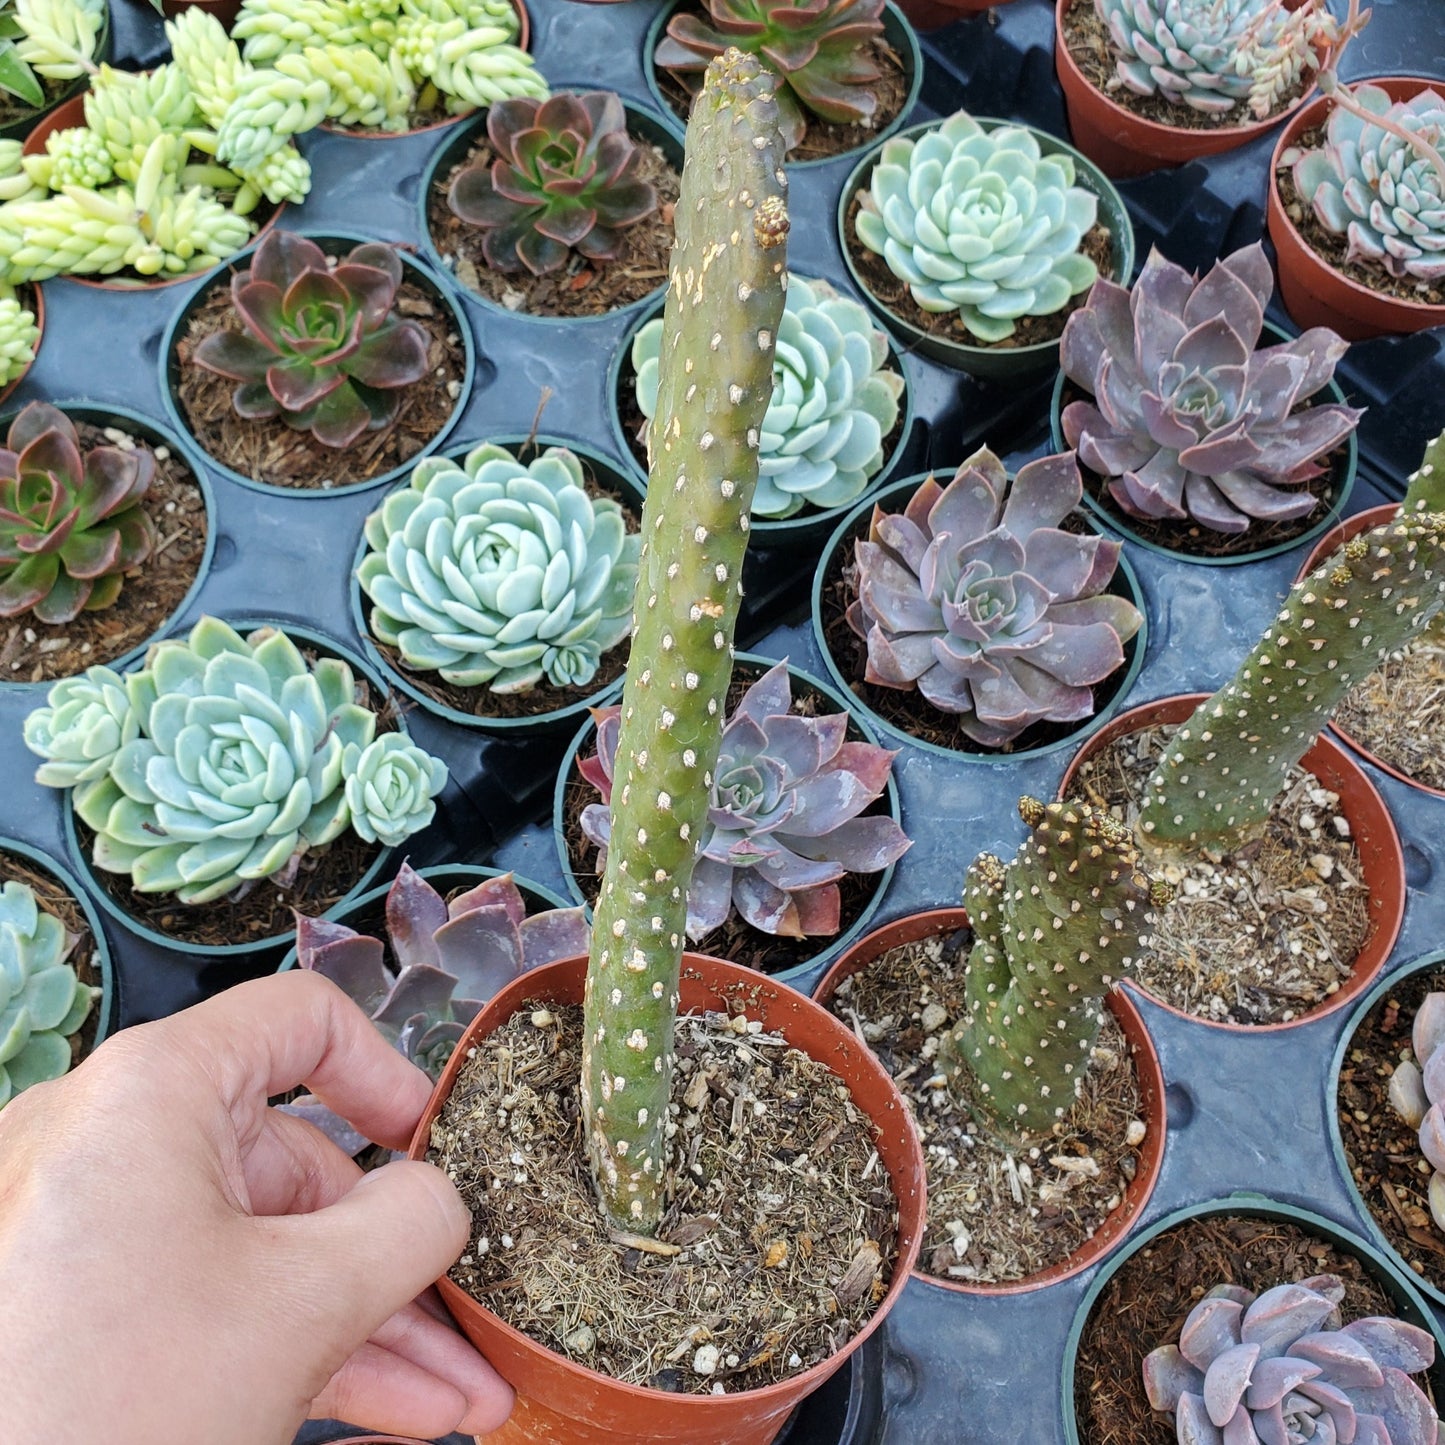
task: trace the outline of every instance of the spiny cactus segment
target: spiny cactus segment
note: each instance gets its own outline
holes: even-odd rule
[[[1173,895],[1169,885],[1145,874],[1130,830],[1106,813],[1074,803],[1043,803],[1025,796],[1018,811],[1031,833],[1008,866],[991,854],[981,854],[969,868],[965,900],[975,937],[965,976],[965,1013],[940,1048],[940,1064],[952,1085],[967,1080],[970,1102],[986,1124],[1005,1139],[1014,1140],[1045,1132],[1072,1107],[1102,1020],[1104,995],[1113,982],[1128,972],[1146,945],[1151,910],[1162,908]]]
[[[656,1231],[662,1214],[673,1030],[688,891],[720,742],[751,502],[758,477],[760,431],[770,398],[775,340],[782,312],[787,229],[783,149],[771,80],[753,58],[731,50],[711,63],[689,124],[661,352],[659,396],[634,615],[633,666],[628,673],[617,753],[612,842],[596,912],[585,1004],[582,1103],[589,1153],[604,1209],[616,1225],[636,1232]]]

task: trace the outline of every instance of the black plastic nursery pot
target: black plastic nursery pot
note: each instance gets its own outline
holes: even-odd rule
[[[51,403],[75,423],[122,431],[156,448],[166,447],[187,469],[201,499],[206,523],[205,541],[192,582],[180,600],[167,613],[157,618],[149,634],[111,659],[98,654],[87,658],[86,666],[100,663],[121,672],[141,657],[152,642],[170,630],[177,619],[188,614],[206,581],[215,552],[218,529],[216,499],[204,468],[193,463],[188,449],[168,430],[136,412],[117,405],[100,406],[83,400],[63,400]],[[17,691],[36,698],[36,706],[42,693],[52,685],[55,678],[38,681],[19,680],[0,671],[0,692]],[[127,579],[121,596],[143,594],[145,576],[143,569]],[[0,418],[0,433],[6,433],[16,414],[13,410]]]
[[[248,267],[255,243],[201,278],[169,322],[160,346],[160,394],[171,425],[184,437],[189,451],[222,477],[262,493],[307,498],[335,496],[380,487],[409,475],[416,463],[442,445],[458,421],[475,384],[477,364],[476,346],[468,320],[441,278],[406,245],[397,246],[403,265],[403,284],[415,285],[447,320],[464,357],[461,372],[448,390],[453,403],[444,423],[422,446],[392,467],[363,479],[331,486],[281,486],[263,481],[236,470],[209,452],[197,438],[179,394],[182,367],[177,344],[187,336],[192,317],[208,302],[216,287],[230,287],[232,275]],[[376,239],[361,233],[329,229],[299,231],[330,256],[342,257],[357,246]],[[250,424],[257,426],[282,426],[279,421]],[[357,446],[362,446],[373,433],[364,433]]]
[[[623,420],[624,398],[631,396],[637,375],[631,359],[633,343],[639,331],[662,313],[663,300],[660,296],[640,313],[614,352],[608,369],[606,394],[611,434],[617,453],[628,460],[631,471],[645,489],[647,477],[642,443],[629,434]],[[785,518],[753,516],[749,525],[749,558],[758,550],[774,550],[794,556],[817,545],[857,502],[824,509],[806,504],[800,512]],[[915,422],[913,388],[901,352],[894,338],[885,331],[889,346],[889,368],[905,379],[898,420],[885,441],[885,460],[876,475],[870,479],[862,497],[872,499],[887,484],[908,450]]]
[[[123,876],[104,873],[93,865],[82,839],[81,825],[72,808],[72,790],[67,789],[61,802],[67,851],[91,893],[108,915],[134,935],[159,948],[201,962],[245,963],[264,962],[266,953],[279,953],[293,936],[291,927],[266,937],[222,945],[200,943],[173,936],[136,918],[105,884],[104,878]],[[227,618],[228,623],[244,636],[257,629],[269,626],[283,630],[296,644],[342,660],[373,690],[372,710],[381,713],[389,706],[387,688],[374,671],[354,653],[318,631],[294,623],[265,618]],[[396,850],[379,844],[373,857],[336,906],[343,906],[368,890],[387,869]],[[405,716],[397,714],[396,730],[407,733]],[[177,902],[174,911],[183,915],[187,906]]]
[[[466,158],[475,144],[486,141],[487,111],[479,111],[454,130],[432,156],[423,171],[417,193],[417,226],[426,256],[438,273],[446,277],[455,293],[490,312],[525,318],[528,323],[549,328],[552,335],[565,344],[565,328],[628,316],[652,304],[665,288],[666,278],[661,278],[654,289],[633,302],[597,314],[565,315],[535,315],[524,310],[512,311],[467,285],[458,277],[456,257],[440,248],[430,222],[429,211],[433,193]],[[628,134],[638,142],[656,147],[675,170],[681,172],[683,151],[679,126],[623,98]],[[586,90],[585,86],[554,87],[554,95],[559,89]]]
[[[892,863],[876,874],[851,875],[864,881],[869,893],[852,922],[832,938],[820,938],[817,950],[803,960],[760,976],[805,988],[804,977],[831,962],[855,939],[861,936],[883,901],[896,866]],[[591,909],[571,860],[568,815],[569,787],[578,783],[577,762],[585,749],[594,749],[595,725],[589,719],[572,739],[558,769],[553,801],[552,832],[561,873],[572,900]],[[850,717],[850,737],[877,744],[876,734],[836,690],[801,669],[789,665],[789,673],[795,689],[807,689]],[[900,806],[896,782],[891,776],[883,795],[867,812],[873,814],[884,812],[898,822]],[[738,652],[736,662],[755,667],[761,673],[775,664],[776,659]],[[615,685],[605,700],[610,703],[621,699],[621,683]],[[697,950],[718,946],[711,936],[695,943]]]
[[[1027,379],[1058,365],[1059,339],[1012,346],[1004,342],[990,346],[967,344],[919,327],[881,302],[871,290],[853,253],[854,236],[850,216],[857,195],[868,186],[881,148],[873,148],[858,161],[844,183],[837,207],[837,244],[855,287],[906,350],[984,381],[1005,382]],[[1077,185],[1092,192],[1099,200],[1098,218],[1110,234],[1112,250],[1109,277],[1123,284],[1133,275],[1135,248],[1134,227],[1124,200],[1103,172],[1079,152],[1045,130],[1024,126],[1035,137],[1044,156],[1066,155],[1074,159]],[[974,115],[974,120],[986,130],[1022,124],[1014,120]],[[937,120],[911,125],[898,134],[914,139],[938,127]],[[1083,293],[1069,302],[1070,308],[1087,294]]]
[[[842,664],[829,643],[826,595],[848,561],[847,550],[856,538],[866,537],[874,506],[899,513],[928,475],[901,479],[859,502],[843,517],[822,551],[813,579],[811,615],[813,637],[832,682],[880,732],[941,758],[967,762],[1005,762],[1049,754],[1073,746],[1112,717],[1128,696],[1141,670],[1147,648],[1148,626],[1146,600],[1137,575],[1123,551],[1107,593],[1128,599],[1141,612],[1140,630],[1124,644],[1124,664],[1095,687],[1096,708],[1092,716],[1076,724],[1037,723],[1028,729],[1007,750],[979,748],[960,735],[955,746],[945,746],[912,734],[903,723],[884,716],[875,705],[892,696],[912,696],[893,689],[873,686]],[[1074,513],[1081,529],[1099,535],[1100,529],[1081,512]]]
[[[870,145],[898,132],[907,121],[918,100],[924,79],[924,60],[914,28],[901,9],[890,0],[885,0],[882,16],[882,41],[900,60],[908,86],[907,93],[896,115],[864,143]],[[685,8],[704,8],[691,5],[688,0],[674,0],[657,11],[643,40],[642,61],[647,85],[655,105],[681,129],[686,118],[676,115],[663,93],[654,56],[667,25],[675,13]],[[786,160],[789,173],[808,167],[828,165],[855,154],[860,146],[836,154],[809,160]]]
[[[1427,1374],[1436,1403],[1445,1400],[1445,1339],[1437,1321],[1409,1279],[1369,1243],[1329,1219],[1260,1194],[1242,1193],[1181,1208],[1153,1224],[1103,1267],[1079,1306],[1070,1329],[1062,1369],[1061,1395],[1064,1436],[1069,1445],[1103,1445],[1101,1438],[1082,1426],[1076,1402],[1086,1393],[1094,1376],[1080,1362],[1090,1347],[1086,1337],[1096,1307],[1124,1267],[1157,1248],[1162,1236],[1202,1223],[1228,1226],[1231,1221],[1260,1221],[1276,1228],[1298,1230],[1359,1270],[1362,1277],[1385,1295],[1396,1317],[1429,1333],[1436,1345],[1435,1359]],[[1196,1294],[1180,1298],[1170,1334],[1129,1343],[1139,1354],[1177,1339],[1185,1314],[1199,1300]],[[1302,1251],[1295,1281],[1322,1271],[1308,1266],[1316,1256]],[[1252,1280],[1247,1287],[1258,1291],[1289,1279]],[[1172,1436],[1173,1420],[1159,1415],[1164,1440]],[[1246,1271],[1248,1246],[1240,1246],[1238,1267]],[[1142,1378],[1136,1387],[1143,1400]]]
[[[370,603],[357,578],[357,568],[370,549],[364,533],[359,539],[353,559],[350,587],[352,619],[368,661],[394,686],[428,712],[454,725],[502,737],[523,738],[565,731],[590,709],[601,704],[612,683],[568,689],[576,695],[546,707],[547,697],[560,691],[544,683],[533,690],[542,706],[524,715],[466,711],[434,696],[424,684],[435,675],[407,669],[394,649],[384,649],[369,626]],[[562,447],[572,451],[582,461],[586,479],[619,500],[640,526],[644,492],[633,477],[605,456],[575,439],[542,435],[534,436],[505,435],[480,439],[471,446],[448,448],[447,458],[460,463],[476,447],[489,441],[519,455],[537,456],[549,448]],[[465,690],[478,698],[478,706],[484,708],[487,691],[481,687]],[[625,644],[619,644],[603,661],[620,654],[621,665],[625,667]]]
[[[1277,556],[1315,540],[1340,520],[1354,490],[1358,471],[1359,444],[1354,430],[1329,457],[1329,480],[1320,514],[1289,538],[1215,555],[1195,553],[1184,544],[1194,536],[1212,535],[1184,520],[1177,524],[1178,540],[1147,537],[1136,521],[1111,501],[1106,492],[1107,478],[1100,478],[1079,463],[1085,479],[1084,505],[1109,528],[1143,549],[1201,566],[1227,567]],[[1061,371],[1055,380],[1050,403],[1049,425],[1053,448],[1061,451],[1067,448],[1061,423],[1067,389],[1077,391],[1082,398],[1090,394],[1076,388]],[[1338,381],[1332,379],[1319,395],[1322,402],[1345,405],[1346,396]],[[1261,338],[1272,345],[1290,340],[1291,333],[1266,321]]]

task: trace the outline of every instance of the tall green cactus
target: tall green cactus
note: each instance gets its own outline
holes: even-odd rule
[[[1138,825],[1147,842],[1162,850],[1237,845],[1262,826],[1291,766],[1298,762],[1347,693],[1434,618],[1445,605],[1445,437],[1432,441],[1395,520],[1352,539],[1292,587],[1284,606],[1228,684],[1204,702],[1178,730],[1147,786]]]
[[[986,1127],[1010,1142],[1046,1132],[1072,1105],[1103,1016],[1103,995],[1147,947],[1150,912],[1169,902],[1170,886],[1143,873],[1130,829],[1104,812],[1071,803],[1044,804],[1025,796],[1018,809],[1031,833],[1007,867],[991,854],[981,854],[969,868],[965,899],[975,936],[965,972],[965,1015],[943,1041],[938,1060],[952,1085],[967,1080],[971,1105]]]
[[[771,80],[754,59],[732,49],[711,63],[690,120],[670,271],[631,650],[616,758],[611,844],[596,912],[586,994],[582,1102],[591,1163],[605,1209],[616,1227],[653,1233],[661,1220],[674,1025],[688,890],[720,742],[751,502],[758,475],[760,429],[771,396],[774,342],[783,307],[787,222],[782,142]]]

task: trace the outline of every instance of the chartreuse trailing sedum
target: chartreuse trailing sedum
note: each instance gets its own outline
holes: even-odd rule
[[[35,775],[42,785],[72,788],[74,812],[94,834],[92,857],[97,868],[128,875],[136,892],[175,894],[182,903],[201,904],[235,893],[265,878],[288,883],[306,851],[323,848],[350,828],[366,841],[395,846],[430,822],[447,775],[445,766],[396,732],[377,735],[377,716],[357,699],[365,695],[345,661],[324,656],[310,662],[283,631],[265,627],[244,638],[225,623],[206,616],[185,637],[154,644],[143,667],[122,677],[104,666],[54,684],[46,706],[29,714],[24,725],[25,744],[46,760]]]

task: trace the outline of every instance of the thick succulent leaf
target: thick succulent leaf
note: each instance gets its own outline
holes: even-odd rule
[[[1412,1026],[1412,1045],[1416,1058],[1422,1067],[1445,1042],[1445,992],[1430,992],[1425,998],[1417,1010]]]
[[[566,909],[550,909],[525,919],[520,926],[525,968],[530,969],[556,960],[586,954],[590,944],[590,930],[584,909],[579,908]]]
[[[1261,1345],[1255,1342],[1247,1342],[1227,1349],[1212,1361],[1206,1373],[1203,1394],[1205,1408],[1212,1423],[1221,1428],[1230,1421],[1240,1406],[1254,1367],[1261,1354]],[[1247,1316],[1242,1328],[1248,1329]]]
[[[384,949],[380,940],[364,936],[356,936],[349,939],[337,940],[311,950],[304,965],[330,979],[369,1015],[379,1007],[391,990],[393,979],[384,964]]]
[[[1213,1424],[1201,1397],[1192,1393],[1187,1393],[1180,1396],[1176,1414],[1177,1439],[1180,1445],[1224,1445],[1224,1437],[1221,1430]]]
[[[252,336],[243,333],[222,331],[211,334],[198,343],[191,355],[195,363],[209,370],[238,381],[250,382],[263,380],[269,367],[277,359],[278,351]]]
[[[448,908],[443,899],[407,862],[403,862],[387,895],[385,910],[388,934],[393,952],[402,969],[422,965],[442,967],[434,935],[448,920]]]
[[[1385,1366],[1385,1382],[1379,1387],[1358,1389],[1351,1392],[1352,1402],[1359,1413],[1378,1416],[1386,1428],[1390,1445],[1435,1445],[1438,1437],[1438,1418],[1428,1399],[1404,1370],[1394,1366]]]
[[[1151,1407],[1157,1411],[1171,1413],[1177,1409],[1181,1395],[1187,1391],[1198,1395],[1203,1388],[1204,1373],[1185,1359],[1176,1345],[1168,1344],[1157,1348],[1147,1355],[1143,1364],[1143,1380]]]
[[[1284,1352],[1293,1341],[1303,1334],[1314,1330],[1330,1315],[1334,1307],[1331,1301],[1315,1291],[1296,1284],[1284,1284],[1263,1292],[1245,1312],[1240,1328],[1242,1343],[1259,1345],[1262,1357],[1267,1359]]]
[[[370,1141],[314,1096],[306,1094],[289,1103],[276,1106],[283,1112],[311,1124],[346,1155],[351,1156],[358,1154],[369,1145]]]
[[[1435,1351],[1433,1339],[1427,1331],[1403,1321],[1374,1316],[1357,1320],[1344,1326],[1341,1332],[1362,1344],[1382,1367],[1411,1374],[1428,1368],[1434,1361]]]
[[[428,337],[424,329],[416,321],[395,319],[383,324],[362,339],[357,349],[345,362],[345,371],[364,385],[385,389],[410,385],[426,374],[428,362]]]
[[[442,967],[454,977],[456,997],[485,1002],[525,970],[520,933],[500,908],[488,907],[473,910],[445,923],[435,936]]]
[[[404,971],[399,975],[381,1006],[373,1013],[373,1023],[398,1031],[413,1015],[422,1014],[430,1019],[447,1016],[457,981],[454,976],[439,969],[421,965]]]

